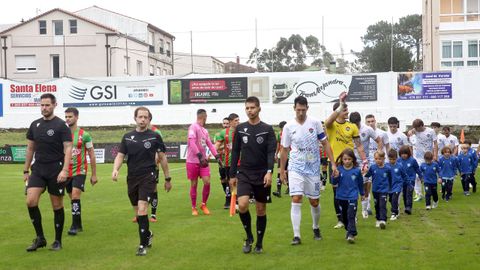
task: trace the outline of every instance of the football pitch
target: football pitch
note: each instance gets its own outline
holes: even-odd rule
[[[163,189],[163,179],[159,185],[159,195],[158,222],[149,224],[155,236],[153,246],[145,257],[134,256],[139,242],[137,224],[131,222],[134,215],[128,200],[126,189],[126,163],[122,167],[119,182],[112,182],[111,177],[112,164],[97,165],[99,183],[93,187],[88,184],[82,198],[82,217],[84,231],[73,237],[66,234],[71,222],[70,201],[65,197],[65,224],[62,250],[58,252],[49,251],[48,246],[54,241],[53,213],[47,193],[43,194],[40,203],[43,227],[48,244],[35,252],[27,253],[25,249],[35,236],[26,208],[22,175],[23,165],[0,165],[0,269],[324,269],[480,269],[480,192],[467,197],[463,195],[459,179],[455,181],[453,199],[447,203],[441,200],[437,209],[426,211],[424,201],[414,203],[413,213],[410,217],[402,213],[397,221],[388,221],[386,230],[375,229],[375,218],[362,219],[359,208],[357,229],[359,234],[354,245],[345,242],[345,229],[332,229],[336,222],[330,184],[322,194],[320,228],[324,240],[314,241],[311,226],[310,208],[305,200],[302,209],[302,245],[291,247],[290,242],[293,236],[290,219],[290,198],[284,194],[280,199],[273,196],[273,203],[267,205],[267,228],[264,240],[264,254],[242,254],[242,246],[245,235],[238,216],[229,217],[228,210],[223,209],[224,195],[219,182],[216,164],[212,164],[212,187],[208,204],[212,216],[191,216],[188,181],[183,163],[171,163],[170,167],[173,189],[167,194]],[[250,205],[253,227],[255,232],[255,209]],[[199,200],[203,184],[199,184],[198,191]]]

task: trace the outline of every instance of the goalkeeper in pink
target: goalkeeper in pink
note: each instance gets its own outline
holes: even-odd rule
[[[189,178],[191,184],[190,189],[190,195],[192,207],[192,215],[197,217],[198,213],[196,206],[197,204],[197,186],[199,176],[203,180],[202,200],[202,204],[200,208],[205,215],[209,215],[210,211],[206,206],[210,191],[210,170],[208,160],[207,148],[209,149],[211,154],[215,157],[221,166],[222,166],[220,158],[216,150],[209,137],[208,131],[204,127],[208,115],[204,109],[199,109],[197,112],[197,120],[195,123],[191,124],[188,130],[187,157],[186,166],[188,180]]]

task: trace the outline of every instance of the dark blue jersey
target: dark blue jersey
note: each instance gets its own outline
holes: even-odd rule
[[[336,194],[335,198],[341,200],[357,200],[359,192],[362,196],[364,195],[363,180],[360,169],[356,168],[346,169],[342,166],[340,166],[336,169],[340,172],[338,177],[332,179],[332,184],[337,185],[338,183],[338,187],[336,189]]]
[[[403,165],[398,162],[394,164],[388,163],[391,167],[392,173],[392,179],[391,192],[401,192],[404,184],[408,184],[408,180],[407,175],[404,168],[403,169]]]
[[[422,170],[424,182],[426,184],[436,184],[439,177],[440,167],[439,169],[438,163],[433,161],[434,162],[428,163],[422,163],[420,167],[421,172]]]
[[[391,168],[389,164],[384,164],[384,166],[380,168],[377,164],[373,164],[369,169],[365,177],[372,177],[372,192],[385,193],[389,193],[391,188],[392,178]]]

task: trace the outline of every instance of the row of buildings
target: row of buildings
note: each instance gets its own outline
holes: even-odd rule
[[[0,25],[0,77],[17,80],[46,80],[65,76],[74,77],[142,76],[182,75],[190,73],[229,73],[254,72],[254,69],[240,64],[238,60],[225,63],[211,56],[193,55],[174,51],[175,36],[150,23],[105,9],[97,6],[93,6],[75,12],[71,12],[57,8],[48,11],[26,21],[10,25]]]
[[[152,24],[96,6],[92,6],[72,13],[61,9],[53,9],[28,20],[12,25],[0,25],[0,77],[17,80],[46,80],[65,76],[74,77],[143,76],[182,75],[193,73],[255,73],[255,69],[241,64],[238,58],[234,61],[225,63],[212,56],[193,55],[174,51],[175,36]],[[445,70],[462,67],[480,67],[480,0],[422,0],[423,55],[423,71]]]

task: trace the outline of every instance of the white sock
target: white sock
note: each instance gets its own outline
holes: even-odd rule
[[[365,199],[367,200],[363,200],[361,201],[362,207],[362,211],[367,211],[369,202],[369,200]]]
[[[367,210],[371,210],[370,198],[370,194],[368,197],[366,197]]]
[[[320,212],[321,210],[320,204],[316,207],[311,206],[311,212],[313,223],[313,229],[318,229],[319,227]]]
[[[294,235],[294,237],[300,237],[300,233],[301,215],[301,209],[302,203],[293,203],[292,201],[291,206],[291,219]]]
[[[414,187],[415,193],[419,196],[423,196],[422,193],[422,184],[421,180],[417,178],[415,181],[415,185]]]

